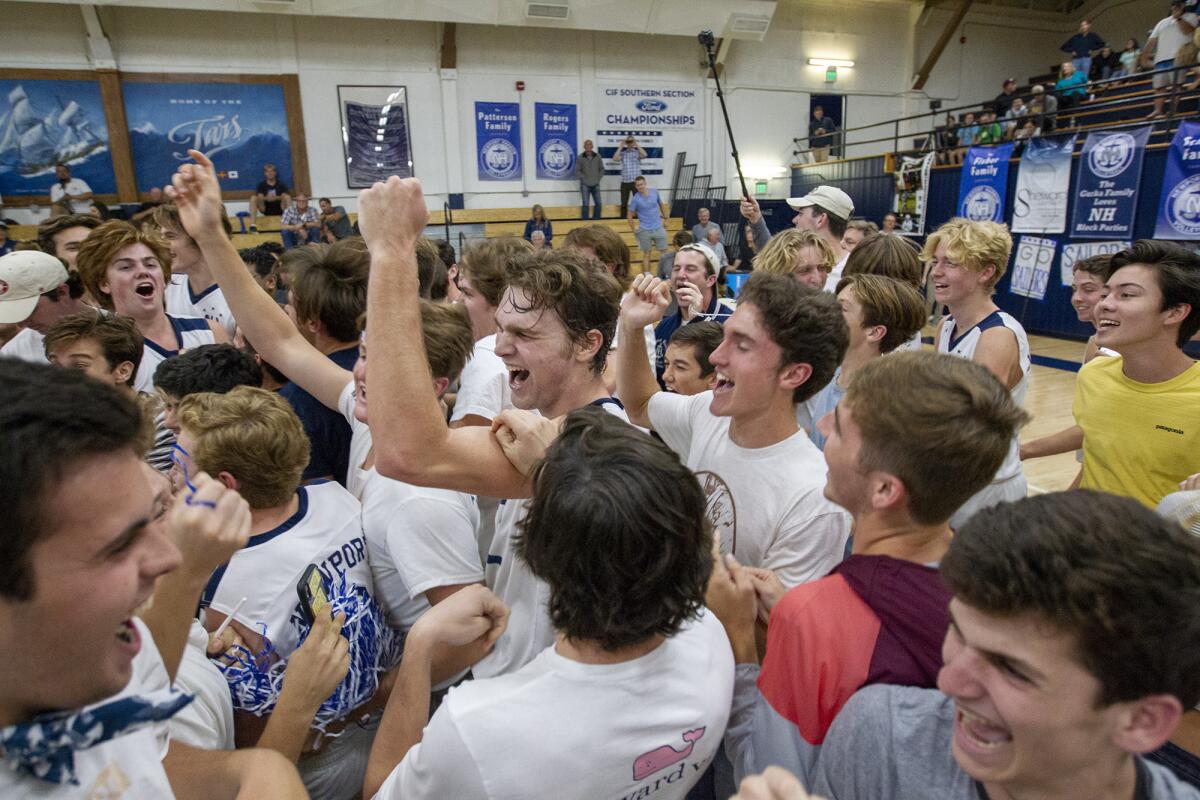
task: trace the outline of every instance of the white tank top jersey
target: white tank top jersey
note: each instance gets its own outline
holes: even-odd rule
[[[235,333],[236,322],[220,287],[215,283],[198,294],[193,293],[187,276],[182,274],[174,274],[167,286],[165,292],[166,310],[168,314],[178,316],[198,316],[217,323],[223,327],[232,341]]]
[[[292,516],[274,529],[250,537],[249,542],[223,567],[215,571],[202,596],[201,605],[228,615],[244,596],[247,600],[235,617],[248,628],[264,632],[281,658],[287,658],[296,648],[302,632],[308,627],[300,607],[297,585],[308,564],[317,564],[328,586],[335,586],[344,574],[348,586],[362,587],[374,598],[374,586],[368,561],[366,541],[361,528],[361,506],[351,494],[336,482],[324,481],[300,487],[297,491],[300,506]]]
[[[983,331],[998,327],[1008,328],[1016,338],[1019,354],[1019,367],[1023,376],[1011,390],[1011,396],[1018,405],[1023,407],[1028,389],[1031,357],[1027,334],[1019,322],[1006,312],[995,310],[967,332],[955,331],[955,319],[950,315],[942,321],[937,352],[972,359]],[[1019,454],[1019,438],[1014,436],[1010,449],[993,482],[1008,480],[1022,472]]]
[[[549,587],[533,575],[515,552],[514,541],[518,522],[523,518],[529,501],[509,499],[501,503],[496,515],[495,533],[484,564],[486,585],[501,598],[511,611],[507,628],[490,653],[472,668],[473,675],[478,678],[502,675],[514,672],[529,662],[554,641],[555,634],[548,614]],[[628,423],[628,418],[621,403],[614,398],[603,398],[592,403]]]
[[[154,393],[153,376],[159,364],[168,359],[177,356],[181,352],[201,345],[215,343],[214,335],[206,320],[198,317],[182,316],[174,316],[167,314],[175,339],[175,348],[167,350],[146,338],[142,359],[135,378],[135,389],[142,392]]]

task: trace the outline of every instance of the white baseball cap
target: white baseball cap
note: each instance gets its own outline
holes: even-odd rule
[[[39,298],[43,293],[53,290],[68,280],[69,274],[63,263],[57,258],[44,252],[31,250],[12,252],[0,258],[0,323],[16,323],[24,321],[32,314]]]
[[[789,198],[786,203],[793,208],[797,209],[813,205],[817,205],[834,215],[844,220],[848,220],[853,215],[854,207],[853,202],[847,193],[835,187],[822,185],[817,187],[803,197]]]

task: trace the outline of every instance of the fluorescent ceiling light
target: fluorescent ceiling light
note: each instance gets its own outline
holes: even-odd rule
[[[827,58],[807,58],[807,64],[811,66],[853,68],[855,64],[854,60]]]

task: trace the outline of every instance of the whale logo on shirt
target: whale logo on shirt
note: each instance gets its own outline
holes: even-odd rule
[[[682,732],[682,739],[688,743],[683,749],[677,749],[668,743],[638,756],[634,761],[633,766],[633,781],[640,781],[649,776],[689,757],[693,750],[695,742],[701,739],[706,731],[705,726],[695,729]]]

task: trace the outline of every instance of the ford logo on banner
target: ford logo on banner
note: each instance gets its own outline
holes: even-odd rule
[[[667,104],[661,100],[645,99],[637,102],[636,107],[638,110],[649,113],[659,113],[667,110]]]

